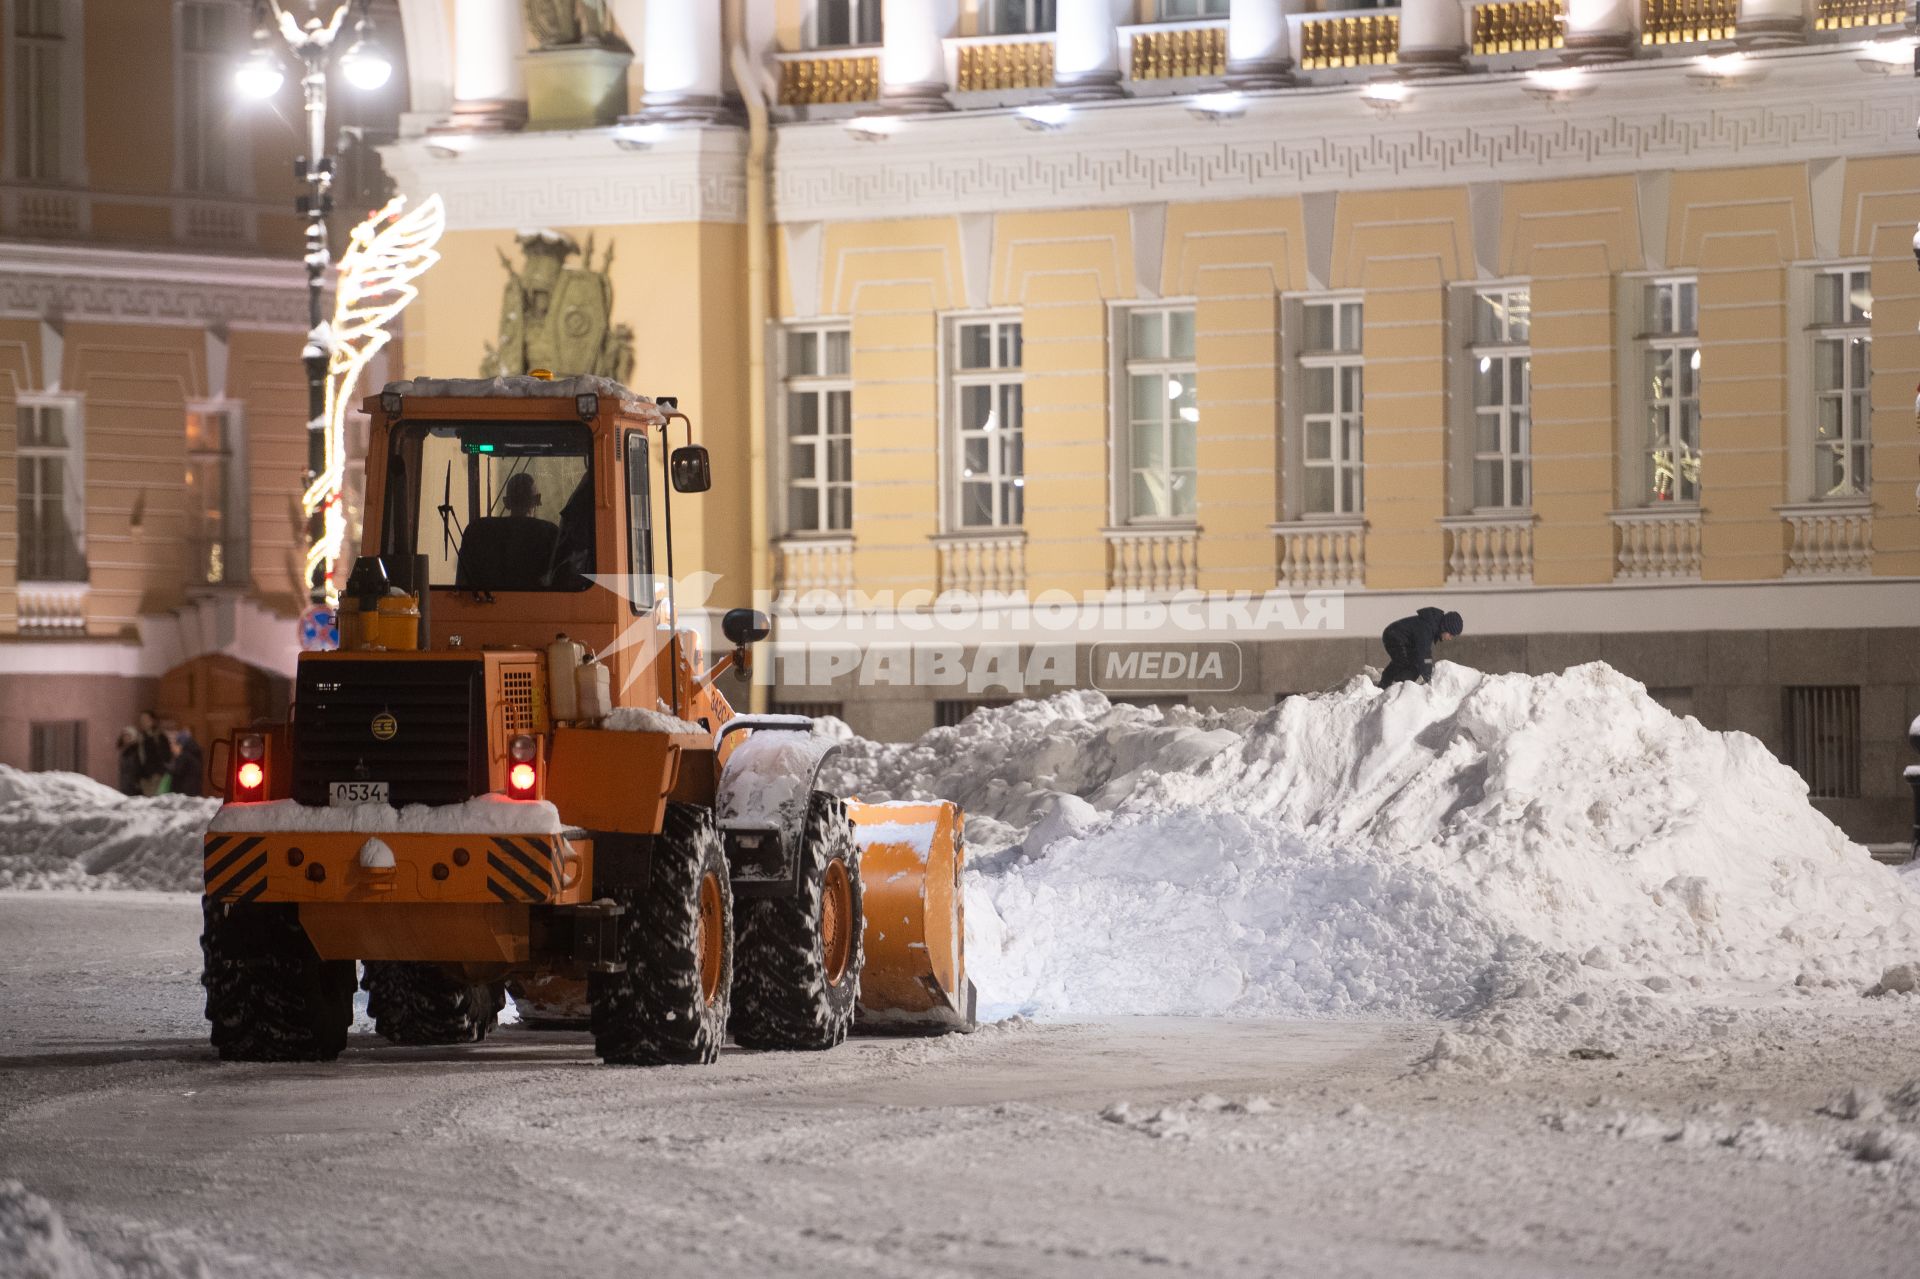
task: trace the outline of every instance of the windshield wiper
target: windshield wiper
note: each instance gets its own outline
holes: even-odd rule
[[[450,501],[452,461],[448,461],[443,492],[443,500],[438,509],[443,528],[443,556],[457,560],[463,533],[454,515],[454,509]]]

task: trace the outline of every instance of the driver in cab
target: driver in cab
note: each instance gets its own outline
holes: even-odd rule
[[[456,588],[475,591],[545,590],[550,584],[560,531],[557,525],[534,514],[540,507],[543,499],[530,472],[518,472],[509,476],[501,493],[501,504],[508,514],[476,519],[467,530],[459,548]]]

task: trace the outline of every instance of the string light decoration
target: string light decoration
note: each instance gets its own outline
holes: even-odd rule
[[[414,282],[440,259],[435,246],[446,229],[445,207],[437,193],[407,212],[405,196],[397,196],[354,229],[338,264],[334,316],[326,330],[309,338],[328,354],[324,415],[324,463],[317,477],[302,496],[302,512],[310,518],[320,513],[321,536],[308,548],[304,568],[306,579],[324,581],[325,602],[331,607],[339,602],[336,572],[346,531],[344,496],[347,415],[353,403],[356,384],[368,363],[392,339],[390,324],[419,294]]]

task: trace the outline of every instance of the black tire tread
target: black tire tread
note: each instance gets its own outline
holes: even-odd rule
[[[441,967],[427,963],[368,961],[362,984],[369,994],[368,1011],[380,1036],[398,1045],[446,1045],[479,1042],[493,1029],[504,1003],[504,988],[499,984],[471,983]]]
[[[591,1022],[597,1055],[611,1065],[709,1064],[717,1059],[725,1033],[734,960],[732,897],[724,850],[710,809],[669,803],[661,836],[654,846],[645,890],[617,890],[606,894],[626,909],[618,919],[618,957],[625,965],[623,972],[593,975],[590,980]],[[698,885],[707,872],[717,873],[722,895],[722,972],[716,996],[709,1004],[699,997]]]
[[[203,899],[202,984],[206,991],[205,1014],[211,1025],[211,1041],[221,1060],[256,1062],[334,1061],[345,1048],[352,1020],[356,965],[351,961],[322,961],[300,926],[295,908],[276,905],[229,906]]]
[[[812,1051],[831,1049],[844,1041],[855,1018],[864,953],[864,921],[859,852],[842,798],[817,790],[811,793],[799,856],[803,859],[801,892],[797,896],[744,900],[737,907],[736,961],[732,1031],[736,1043],[749,1048]],[[838,985],[828,985],[820,920],[824,878],[831,860],[844,859],[850,876],[853,932],[847,969]]]

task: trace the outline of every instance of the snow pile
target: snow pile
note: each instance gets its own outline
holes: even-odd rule
[[[836,766],[847,792],[869,799],[949,797],[967,808],[972,870],[967,892],[969,962],[985,1011],[1019,1010],[1042,1015],[1247,1013],[1477,1016],[1532,1000],[1564,1027],[1595,1019],[1672,1023],[1685,1016],[1678,997],[1699,992],[1862,990],[1892,964],[1920,957],[1920,882],[1878,865],[1808,803],[1804,783],[1748,735],[1714,733],[1657,705],[1641,685],[1596,662],[1555,676],[1485,675],[1441,662],[1433,684],[1382,691],[1360,677],[1334,693],[1291,698],[1269,711],[1210,714],[1116,706],[1088,691],[983,712],[903,747],[849,741]]]
[[[215,799],[168,795],[152,798],[131,798],[79,774],[51,772],[25,772],[0,764],[0,889],[45,888],[125,888],[197,892],[201,889],[202,837],[219,802]]]
[[[0,1274],[25,1279],[203,1279],[209,1273],[204,1259],[156,1241],[135,1242],[131,1255],[119,1258],[107,1256],[73,1236],[57,1208],[15,1180],[0,1180]]]

